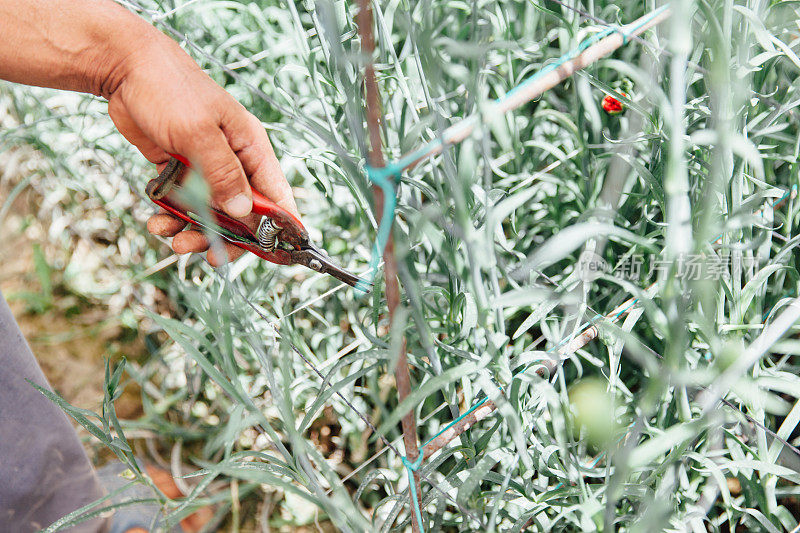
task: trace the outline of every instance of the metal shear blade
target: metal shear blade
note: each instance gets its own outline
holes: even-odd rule
[[[330,275],[335,278],[349,285],[366,292],[371,288],[372,284],[345,270],[337,265],[321,250],[309,242],[307,242],[297,249],[291,251],[290,254],[294,263],[300,264],[318,272]]]

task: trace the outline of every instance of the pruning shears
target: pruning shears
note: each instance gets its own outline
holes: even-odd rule
[[[159,175],[147,184],[146,193],[151,200],[171,214],[190,224],[198,226],[217,235],[225,241],[273,263],[284,265],[299,264],[318,272],[330,275],[351,286],[366,290],[370,284],[333,263],[326,253],[312,243],[303,224],[293,215],[256,191],[252,191],[253,213],[262,217],[254,233],[248,225],[214,208],[207,208],[214,220],[207,220],[181,203],[175,193],[180,187],[179,180],[187,168],[187,163],[173,156]]]

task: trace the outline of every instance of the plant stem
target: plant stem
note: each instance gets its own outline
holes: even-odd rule
[[[372,61],[375,44],[374,39],[372,14],[369,0],[359,0],[359,10],[357,22],[361,39],[361,47],[365,60],[365,86],[367,126],[369,137],[368,160],[370,165],[375,168],[385,167],[380,129],[381,119],[381,109],[380,96]],[[397,265],[393,245],[393,238],[391,232],[383,253],[387,304],[391,328],[400,299],[399,283],[397,273]],[[399,403],[409,395],[411,387],[409,367],[406,352],[406,341],[403,335],[395,370],[395,377]],[[413,408],[401,420],[406,458],[412,463],[416,461],[419,455],[417,431]],[[373,191],[376,216],[380,222],[385,200],[383,190],[377,186],[373,186]],[[413,477],[417,495],[421,495],[420,478],[418,471],[413,471]],[[411,524],[413,533],[420,533],[420,525],[412,510]]]
[[[671,10],[665,9],[656,14],[650,13],[621,28],[620,32],[616,32],[604,37],[558,67],[545,73],[532,76],[513,91],[490,103],[482,115],[492,117],[509,112],[529,102],[573,75],[576,71],[581,70],[609,54],[627,42],[627,38],[637,36],[670,17]],[[457,144],[469,137],[481,122],[482,118],[480,114],[473,114],[462,119],[444,129],[439,137],[420,146],[405,154],[392,164],[404,169],[410,168],[422,161],[442,153],[446,146]]]

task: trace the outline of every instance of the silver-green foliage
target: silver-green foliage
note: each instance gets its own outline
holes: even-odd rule
[[[411,527],[405,469],[354,410],[358,410],[402,451],[392,370],[405,337],[411,366],[413,409],[424,442],[484,395],[496,402],[499,411],[421,465],[423,518],[429,530],[675,530],[791,529],[795,523],[799,457],[781,442],[795,438],[800,412],[792,317],[798,285],[793,187],[798,186],[798,14],[795,2],[680,2],[672,3],[673,18],[510,115],[485,117],[476,135],[402,175],[394,230],[403,302],[390,329],[382,278],[367,298],[299,268],[275,268],[249,257],[217,273],[201,261],[181,261],[173,279],[158,281],[178,307],[174,319],[140,311],[141,325],[169,334],[147,363],[128,367],[143,387],[144,416],[125,427],[154,435],[200,469],[186,483],[198,487],[185,504],[170,503],[174,518],[207,501],[221,502],[230,522],[243,521],[236,498],[257,504],[273,526],[328,519],[340,530],[367,531]],[[188,2],[145,2],[143,14],[180,41],[210,74],[265,122],[313,237],[348,268],[364,271],[377,227],[364,167],[366,132],[355,1],[239,2],[203,0]],[[383,106],[382,130],[388,159],[396,158],[462,117],[474,114],[597,29],[598,23],[554,2],[513,1],[394,0],[375,3],[376,65]],[[2,144],[32,143],[52,162],[52,173],[85,192],[75,173],[83,164],[60,138],[76,135],[91,158],[122,167],[136,189],[152,171],[114,136],[87,134],[108,125],[96,102],[86,103],[90,117],[66,118],[22,88],[4,87],[24,128],[1,136]],[[550,380],[518,372],[598,314],[604,315],[633,296],[638,306],[616,322],[600,320],[600,338],[564,358]],[[601,2],[576,6],[610,23],[627,23],[657,6],[647,2]],[[632,280],[607,272],[589,281],[578,266],[589,251],[613,267],[642,256],[642,273]],[[731,259],[723,275],[691,276],[667,261],[699,256]],[[121,234],[139,226],[143,204],[134,202],[137,219],[123,202],[114,229]],[[139,236],[129,248],[140,273],[158,259]],[[609,116],[599,106],[604,95],[625,91],[626,112]],[[320,446],[319,424],[335,428],[334,451]]]

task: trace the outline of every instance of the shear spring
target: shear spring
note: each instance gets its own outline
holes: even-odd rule
[[[266,252],[273,252],[277,247],[278,242],[277,240],[277,236],[281,229],[281,228],[276,225],[270,217],[263,216],[257,231],[257,236],[259,244]]]

